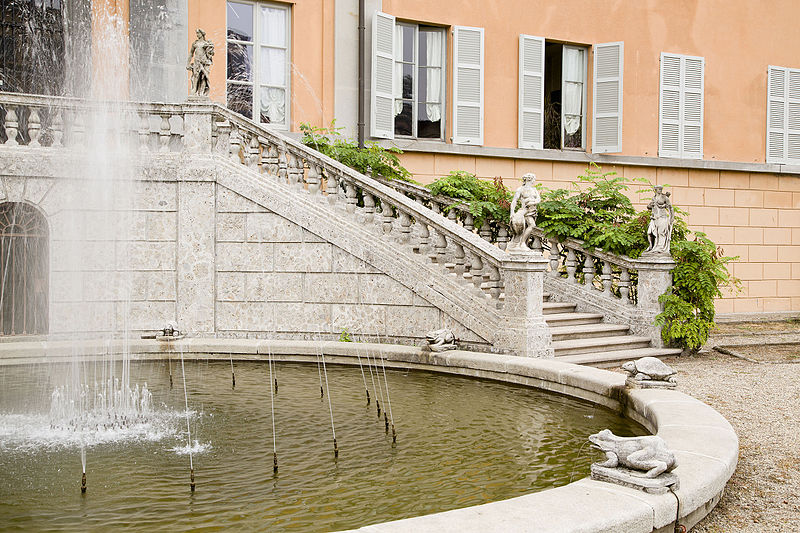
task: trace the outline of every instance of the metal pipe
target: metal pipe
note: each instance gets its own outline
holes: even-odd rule
[[[359,149],[363,149],[365,144],[365,97],[365,65],[366,45],[365,36],[366,0],[359,0],[358,31],[358,116],[357,131],[358,145]]]

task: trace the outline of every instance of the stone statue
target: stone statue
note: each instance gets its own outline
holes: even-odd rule
[[[541,200],[540,192],[534,187],[536,178],[534,173],[526,173],[522,178],[522,185],[516,190],[510,205],[510,222],[513,235],[507,251],[532,251],[527,243],[530,238],[536,223],[537,207]]]
[[[442,329],[431,331],[426,334],[429,350],[437,352],[456,349],[456,341],[454,333],[450,330],[446,328],[442,328]]]
[[[206,34],[202,29],[198,28],[196,32],[197,39],[191,45],[186,69],[192,72],[190,94],[195,97],[208,97],[210,89],[210,70],[214,54],[214,46],[212,42],[206,39]]]
[[[651,219],[647,231],[647,235],[649,246],[644,253],[655,254],[669,254],[670,250],[670,244],[674,221],[674,211],[669,198],[671,192],[663,192],[663,186],[654,186],[654,196],[647,208],[651,211]]]
[[[645,388],[674,388],[677,383],[675,376],[677,372],[658,358],[652,357],[643,357],[637,360],[624,363],[621,368],[629,374],[627,382],[629,386]]]
[[[593,464],[600,467],[613,469],[621,466],[633,470],[632,475],[647,478],[655,478],[664,473],[672,471],[677,465],[676,457],[667,447],[666,442],[659,436],[621,437],[614,435],[608,428],[588,437],[592,447],[601,450],[606,456],[606,461]]]

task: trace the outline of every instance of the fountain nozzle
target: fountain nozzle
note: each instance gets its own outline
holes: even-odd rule
[[[387,414],[385,410],[384,411],[385,430],[388,435],[389,427],[389,423]]]
[[[277,454],[275,451],[273,454],[273,472],[276,473],[278,472],[278,467]]]
[[[370,399],[369,390],[367,389],[365,389],[366,393],[367,403],[368,406],[370,403]]]
[[[396,444],[396,439],[397,437],[394,424],[391,425],[392,429],[392,434],[393,444]]]
[[[195,492],[195,479],[194,470],[192,467],[190,470],[190,488],[191,492]]]
[[[337,458],[338,458],[338,452],[339,452],[336,438],[333,439],[334,449],[334,457]]]
[[[81,484],[81,492],[82,494],[86,493],[87,488],[86,481],[86,476],[85,472],[82,473]]]

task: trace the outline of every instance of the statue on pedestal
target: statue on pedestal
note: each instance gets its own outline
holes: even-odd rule
[[[670,192],[664,192],[662,186],[654,186],[654,196],[647,208],[651,211],[651,219],[647,231],[647,235],[649,246],[644,253],[651,254],[669,254],[671,237],[674,223],[674,211],[669,198]]]
[[[509,252],[517,251],[528,252],[533,250],[526,244],[530,238],[536,223],[537,207],[541,200],[541,195],[534,185],[536,178],[534,173],[526,173],[522,178],[522,185],[516,190],[510,205],[510,223],[513,236],[508,247]]]
[[[206,34],[202,29],[198,28],[196,32],[197,39],[191,45],[186,69],[192,72],[190,92],[191,96],[196,97],[208,97],[210,89],[210,70],[213,59],[214,51],[214,46],[212,42],[206,39]]]

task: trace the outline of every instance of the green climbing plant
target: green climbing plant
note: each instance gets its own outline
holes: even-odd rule
[[[385,148],[374,142],[367,143],[363,149],[359,148],[356,142],[345,137],[342,133],[343,128],[335,125],[333,120],[329,127],[316,127],[304,122],[299,126],[303,135],[301,142],[357,171],[365,174],[370,172],[375,176],[380,176],[386,179],[414,182],[409,171],[402,165],[398,157],[403,151],[393,147]]]
[[[448,208],[452,208],[456,205],[466,205],[474,218],[476,226],[480,226],[485,220],[508,220],[510,203],[512,195],[499,176],[490,182],[477,178],[475,174],[464,171],[451,171],[448,175],[440,178],[426,186],[434,196],[442,195],[459,201]]]

